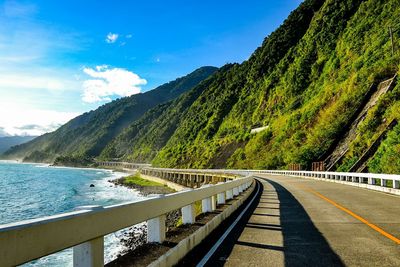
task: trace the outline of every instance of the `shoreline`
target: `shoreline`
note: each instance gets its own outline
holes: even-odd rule
[[[124,176],[126,177],[121,177],[116,179],[110,180],[107,181],[117,186],[123,186],[127,188],[139,191],[142,195],[146,197],[150,195],[153,195],[168,194],[176,192],[176,191],[169,187],[161,184],[157,186],[145,186],[133,183],[126,183],[126,179],[130,177],[131,176]],[[140,178],[144,180],[146,179]]]
[[[139,253],[148,246],[147,239],[147,223],[144,222],[139,224],[131,226],[128,231],[126,231],[120,239],[120,243],[122,244],[124,248],[119,254],[117,258],[107,264],[107,266],[112,265],[119,261],[123,260],[126,255],[134,253]],[[121,186],[133,190],[137,191],[143,196],[147,198],[152,195],[156,195],[169,194],[177,191],[165,185],[160,184],[159,186],[145,186],[132,183],[125,183],[125,179],[136,174],[132,174],[130,175],[107,181],[117,186]],[[169,229],[173,229],[177,227],[181,217],[181,209],[173,211],[166,214],[166,223],[167,233]],[[143,178],[140,179],[150,181]],[[146,255],[145,253],[142,255]]]
[[[133,176],[138,172],[134,170],[114,169],[109,169],[94,167],[81,167],[59,166],[54,166],[50,164],[29,162],[22,162],[10,160],[1,160],[0,163],[21,164],[34,166],[40,168],[48,168],[72,170],[74,169],[79,170],[101,171],[104,172],[106,176],[102,180],[108,183],[113,187],[123,187],[129,190],[135,191],[144,198],[148,198],[152,195],[169,194],[176,191],[163,184],[158,183],[160,186],[146,186],[131,184],[126,184],[122,182],[128,177]],[[146,222],[135,225],[133,225],[118,235],[114,236],[119,240],[115,245],[116,253],[113,259],[109,262],[107,264],[120,260],[125,255],[141,249],[147,242],[147,226]],[[178,210],[167,213],[166,224],[167,229],[175,228],[178,224],[181,217],[181,211]],[[143,180],[150,181],[142,177]]]

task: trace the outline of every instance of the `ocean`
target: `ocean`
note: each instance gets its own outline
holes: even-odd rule
[[[72,211],[78,206],[87,205],[101,205],[106,206],[145,198],[137,191],[119,186],[115,186],[107,181],[127,174],[114,172],[108,170],[55,167],[39,164],[26,164],[4,161],[0,161],[0,224],[4,224],[9,223]],[[67,249],[63,251],[40,259],[22,266],[72,266],[72,249]],[[105,236],[105,261],[108,262],[116,258],[119,253],[125,248],[120,242],[120,238],[126,230]],[[89,187],[92,183],[95,187]]]

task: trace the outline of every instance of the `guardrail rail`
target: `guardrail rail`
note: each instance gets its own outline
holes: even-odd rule
[[[280,175],[293,176],[305,178],[310,178],[345,184],[369,189],[393,194],[400,195],[400,175],[390,174],[361,173],[332,172],[300,171],[271,170],[254,170],[249,173],[254,175],[258,173],[259,174],[267,174]]]
[[[52,216],[3,225],[0,225],[0,266],[13,266],[25,263],[57,252],[73,246],[73,265],[77,267],[104,266],[104,236],[122,229],[147,221],[148,234],[147,241],[162,243],[165,238],[165,228],[166,213],[181,208],[183,224],[195,223],[195,215],[194,203],[202,200],[202,213],[210,212],[216,209],[216,203],[221,204],[248,189],[253,181],[252,176],[248,176],[212,185],[205,185],[196,189],[190,189],[171,194],[154,197],[149,199],[105,207],[97,206],[84,206],[75,211]]]

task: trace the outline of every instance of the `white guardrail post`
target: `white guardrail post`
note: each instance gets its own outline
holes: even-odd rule
[[[166,216],[167,215],[163,214],[159,216],[158,217],[147,220],[147,242],[150,243],[163,243],[166,237]],[[160,195],[159,198],[164,198],[164,195]]]
[[[233,189],[233,196],[238,196],[239,194],[239,189],[240,188],[236,187],[234,188]]]
[[[182,223],[185,224],[191,224],[195,223],[196,214],[195,209],[195,204],[193,203],[190,204],[181,208],[182,218]],[[191,191],[194,189],[187,188],[189,189],[185,189],[184,191]]]
[[[99,237],[87,242],[83,243],[73,247],[73,267],[91,267],[104,266],[104,236]],[[104,208],[101,206],[94,205],[92,206],[81,206],[74,209],[76,210],[101,210]]]
[[[225,204],[225,192],[222,192],[218,194],[217,197],[217,204]],[[223,182],[219,182],[218,184],[223,184]]]
[[[202,212],[204,213],[211,212],[212,210],[212,198],[211,196],[203,199],[202,200]],[[212,186],[212,185],[207,184],[202,186],[200,187],[202,188],[206,188]]]

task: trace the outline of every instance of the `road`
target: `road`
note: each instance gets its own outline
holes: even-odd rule
[[[197,249],[187,256],[181,264],[191,265],[202,260],[208,266],[390,266],[400,266],[400,197],[373,191],[335,183],[290,177],[266,175],[260,175],[258,185],[258,194],[254,196],[254,202],[250,203],[247,211],[213,254],[209,253],[210,249],[220,237],[227,228],[226,224],[221,228]],[[235,218],[231,218],[230,223],[234,222]]]

